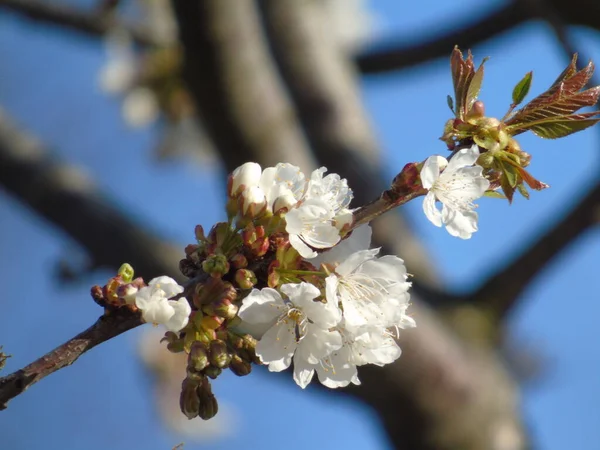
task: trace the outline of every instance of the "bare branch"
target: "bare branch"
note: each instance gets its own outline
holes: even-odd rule
[[[600,222],[600,181],[596,178],[590,182],[591,188],[579,201],[572,210],[520,254],[482,284],[466,301],[490,307],[500,320],[506,316],[535,277],[565,249],[587,231]]]
[[[74,363],[79,357],[96,346],[140,325],[143,323],[139,315],[126,308],[121,308],[109,315],[101,316],[94,325],[22,369],[4,377],[0,378],[0,410],[6,409],[9,401],[15,397],[21,394],[31,386],[47,376]]]
[[[5,113],[0,108],[0,185],[47,220],[60,228],[87,250],[95,267],[108,267],[117,268],[124,262],[129,262],[141,274],[148,278],[168,274],[181,280],[181,274],[176,273],[182,251],[144,230],[123,212],[116,208],[110,200],[99,192],[78,169],[57,162],[50,157],[42,144],[16,127]]]
[[[0,0],[0,8],[4,8],[16,13],[21,14],[30,19],[53,25],[55,25],[93,37],[102,36],[113,27],[117,26],[127,29],[134,41],[138,44],[144,46],[150,46],[158,43],[150,31],[136,25],[117,22],[111,17],[77,9],[69,5],[47,0]]]
[[[367,51],[356,58],[357,67],[362,73],[369,74],[381,73],[405,69],[441,57],[448,57],[452,49],[457,45],[462,48],[471,48],[475,45],[495,37],[532,18],[529,8],[522,4],[521,0],[513,0],[504,5],[499,9],[491,12],[475,22],[459,29],[454,29],[446,34],[438,35],[414,44],[412,40],[392,41],[386,47],[379,45],[376,49]]]
[[[260,23],[260,19],[253,0],[205,0],[201,1],[173,0],[173,6],[179,25],[181,41],[185,57],[183,75],[207,130],[219,151],[229,171],[248,161],[255,161],[265,165],[274,165],[281,161],[290,162],[309,172],[316,165],[307,147],[296,117],[270,56]]]

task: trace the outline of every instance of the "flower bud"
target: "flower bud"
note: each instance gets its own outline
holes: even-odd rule
[[[201,372],[209,365],[208,350],[207,346],[201,342],[197,341],[192,344],[188,358],[188,368],[193,370],[197,372]]]
[[[257,341],[253,336],[249,334],[246,334],[242,336],[243,344],[243,348],[244,348],[248,350],[255,351],[256,345],[257,345]]]
[[[467,120],[472,119],[477,119],[481,118],[485,116],[485,107],[483,102],[481,101],[477,101],[475,102],[474,102],[466,117]]]
[[[126,283],[130,283],[133,279],[134,271],[133,267],[129,264],[127,263],[123,263],[125,264],[122,264],[118,271],[118,275],[120,275],[122,280]]]
[[[246,361],[242,360],[238,355],[233,355],[233,356],[230,362],[229,368],[235,375],[239,376],[243,376],[248,375],[251,371],[251,364]]]
[[[99,306],[104,307],[106,306],[105,300],[102,287],[98,285],[94,285],[91,289],[91,294],[92,298]]]
[[[222,325],[225,319],[221,318],[222,317],[210,316],[207,315],[202,317],[200,321],[201,327],[206,330],[213,330],[213,332]]]
[[[215,396],[213,395],[210,383],[208,379],[204,378],[201,384],[198,389],[199,400],[200,402],[199,415],[203,420],[207,420],[213,417],[217,414],[218,410],[218,404]]]
[[[244,290],[251,289],[257,282],[257,278],[253,271],[246,269],[238,269],[235,274],[235,281],[240,288]]]
[[[251,162],[247,162],[233,171],[228,178],[228,195],[233,198],[237,197],[242,191],[251,187],[256,186],[259,184],[262,172],[261,166],[259,164]]]
[[[131,305],[135,305],[135,296],[139,289],[130,283],[126,284],[118,287],[117,292],[118,297],[124,300],[126,304]]]
[[[243,191],[238,199],[239,213],[240,211],[241,216],[252,220],[261,216],[266,211],[267,203],[265,195],[261,188],[254,186]]]
[[[227,345],[224,341],[220,340],[213,340],[210,344],[209,358],[210,364],[214,366],[222,369],[227,367],[231,359],[231,357],[228,352]]]
[[[234,255],[234,256],[230,258],[230,263],[234,269],[239,269],[246,268],[248,265],[248,260],[243,254],[239,253]]]
[[[211,255],[205,259],[202,264],[202,269],[207,273],[216,278],[220,278],[228,272],[230,267],[228,262],[226,256],[221,254]]]
[[[287,191],[282,195],[278,196],[275,200],[273,204],[272,210],[275,215],[283,213],[288,211],[299,202],[297,200],[291,191]]]
[[[219,222],[212,227],[208,237],[208,247],[209,253],[215,253],[217,249],[220,249],[229,237],[231,233],[230,225],[226,222]]]
[[[199,415],[200,407],[200,399],[197,391],[198,387],[198,383],[186,377],[182,383],[182,389],[180,397],[180,408],[183,413],[189,419],[193,419]]]
[[[203,372],[206,376],[212,379],[216,379],[222,372],[222,369],[212,365],[207,367],[206,367]]]
[[[224,298],[205,306],[203,309],[204,312],[212,316],[217,316],[226,319],[233,319],[237,314],[239,307],[231,302],[228,298]]]
[[[219,278],[212,278],[212,277],[205,282],[206,283],[196,285],[193,296],[192,298],[195,306],[200,309],[204,305],[210,304],[220,298],[225,286],[224,282]]]

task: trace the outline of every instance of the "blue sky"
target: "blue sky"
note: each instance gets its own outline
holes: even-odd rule
[[[102,189],[160,234],[184,245],[191,240],[195,223],[208,227],[224,215],[220,210],[222,173],[217,166],[201,167],[182,161],[158,163],[148,156],[158,135],[158,129],[129,130],[120,117],[120,101],[102,94],[97,87],[98,72],[106,58],[101,44],[3,14],[0,18],[0,53],[6,63],[0,69],[0,105],[55,150],[56,154],[92,174]],[[595,285],[600,253],[600,234],[594,229],[551,264],[523,296],[507,327],[513,347],[536,350],[545,364],[541,376],[523,386],[523,413],[538,449],[593,448],[600,440],[600,378],[599,328],[595,323],[600,311]],[[116,449],[168,449],[185,439],[166,430],[157,417],[152,382],[135,353],[141,331],[134,331],[97,348],[69,368],[43,381],[12,403],[0,417],[0,430],[7,448]],[[71,240],[0,190],[0,260],[3,308],[0,318],[0,342],[11,355],[6,371],[15,370],[92,324],[100,311],[88,298],[89,286],[106,278],[108,273],[94,273],[72,285],[60,286],[54,276],[56,262],[79,252]],[[525,136],[521,145],[534,156],[530,171],[553,188],[533,195],[530,201],[518,198],[512,206],[491,198],[480,202],[480,230],[469,242],[455,239],[426,221],[417,202],[408,206],[417,231],[437,264],[443,281],[455,290],[469,289],[561,215],[594,175],[599,153],[598,131],[591,130],[560,141],[545,141]],[[340,396],[321,396],[260,372],[245,378],[223,377],[213,384],[220,400],[231,408],[236,430],[226,438],[206,443],[208,448],[300,449],[325,441],[329,450],[351,448],[388,449],[384,434],[369,411]],[[444,147],[437,139],[449,114],[445,98],[452,89],[446,60],[391,75],[363,80],[364,99],[381,142],[390,177],[408,161],[421,160],[434,153],[444,154]],[[545,25],[533,22],[474,50],[476,60],[490,55],[482,95],[489,114],[504,115],[513,85],[529,70],[534,70],[533,94],[543,91],[568,62]],[[381,18],[381,33],[394,32],[415,40],[427,34],[441,20],[450,25],[500,3],[471,0],[457,4],[435,0],[405,3],[394,0],[375,0],[370,3]],[[599,35],[579,30],[573,36],[589,56],[600,62]],[[198,204],[199,193],[208,201]],[[185,448],[197,448],[190,441]]]

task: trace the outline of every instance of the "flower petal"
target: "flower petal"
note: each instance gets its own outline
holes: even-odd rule
[[[448,163],[448,165],[445,170],[449,172],[453,172],[457,170],[462,167],[472,166],[477,160],[480,154],[479,148],[475,143],[472,147],[463,149],[454,154]]]
[[[310,364],[305,361],[300,359],[294,358],[294,371],[293,376],[295,383],[303,389],[305,389],[311,381],[314,375],[314,371],[315,365]]]
[[[285,319],[278,322],[266,332],[256,346],[256,354],[264,364],[268,364],[269,371],[274,372],[278,372],[286,369],[290,366],[293,354],[296,349],[297,345],[295,333],[295,322],[289,319]]]
[[[242,304],[239,310],[238,315],[242,320],[251,324],[262,324],[271,322],[282,314],[286,310],[286,306],[279,292],[271,288],[263,288],[262,290],[254,289],[243,299]]]
[[[306,245],[298,235],[294,234],[289,234],[289,239],[290,243],[294,249],[298,251],[298,252],[303,258],[310,259],[316,257],[318,254],[313,249]]]
[[[448,162],[445,158],[438,155],[435,155],[428,158],[425,162],[421,170],[420,175],[422,186],[426,189],[430,189],[438,178],[439,178],[441,170],[447,166]]]
[[[450,235],[458,237],[462,239],[469,239],[474,232],[478,230],[477,222],[478,216],[476,212],[472,211],[461,212],[447,207],[444,205],[442,213],[443,220]]]
[[[425,197],[423,204],[423,209],[426,216],[435,226],[440,227],[442,226],[442,215],[436,206],[436,198],[434,193],[431,190]]]

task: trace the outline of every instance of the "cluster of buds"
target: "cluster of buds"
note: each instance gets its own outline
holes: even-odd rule
[[[525,184],[536,191],[548,188],[546,184],[534,178],[525,168],[530,164],[531,156],[523,150],[514,136],[529,131],[542,138],[555,139],[567,136],[598,123],[597,112],[574,114],[581,108],[595,105],[600,95],[600,87],[584,89],[593,74],[594,66],[591,62],[581,70],[577,70],[577,55],[574,56],[570,64],[550,87],[519,110],[515,110],[528,94],[532,80],[532,72],[528,73],[513,89],[512,102],[507,112],[502,119],[486,116],[484,104],[478,98],[483,79],[485,59],[476,71],[471,53],[465,60],[459,49],[455,47],[451,59],[451,68],[455,94],[454,100],[448,95],[448,104],[455,117],[446,122],[441,140],[453,151],[475,144],[481,149],[481,155],[477,163],[483,167],[495,195],[494,189],[501,188],[506,198],[512,201],[515,190],[528,199],[529,195]]]

